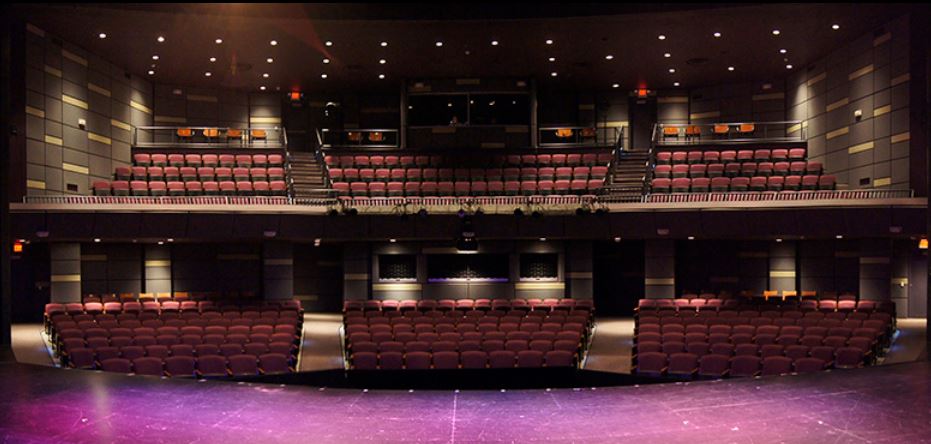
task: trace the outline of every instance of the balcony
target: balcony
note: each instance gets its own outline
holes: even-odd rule
[[[197,150],[203,151],[210,150],[242,150],[267,149],[280,150],[287,147],[287,133],[284,127],[262,128],[255,127],[233,128],[228,127],[158,126],[142,126],[133,128],[132,139],[132,148],[149,149]]]
[[[807,140],[805,136],[806,128],[801,121],[778,121],[774,122],[750,122],[695,124],[665,124],[659,123],[654,125],[652,136],[653,145],[657,147],[670,146],[711,145],[736,145],[770,143],[805,144]]]

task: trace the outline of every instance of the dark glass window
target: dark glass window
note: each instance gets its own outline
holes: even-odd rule
[[[442,126],[454,124],[466,124],[468,117],[468,100],[467,95],[453,95],[413,95],[408,98],[408,118],[410,126]]]
[[[530,115],[529,97],[524,94],[471,94],[470,99],[470,125],[529,125]]]

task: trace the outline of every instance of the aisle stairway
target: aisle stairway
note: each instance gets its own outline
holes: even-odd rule
[[[293,197],[298,198],[322,198],[327,197],[325,175],[322,165],[318,163],[313,153],[307,152],[291,152],[289,161],[290,165],[289,175],[290,175]]]
[[[613,167],[609,182],[606,184],[607,194],[614,198],[622,199],[624,201],[635,201],[639,202],[644,192],[646,180],[647,168],[650,156],[648,151],[625,151],[620,154]]]

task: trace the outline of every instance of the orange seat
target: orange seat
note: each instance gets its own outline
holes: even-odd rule
[[[812,291],[808,290],[810,291],[802,291],[801,294],[801,298],[804,299],[814,299],[818,296],[816,291]]]
[[[678,137],[679,133],[679,131],[678,127],[664,127],[663,130],[663,136],[666,137]]]
[[[561,129],[557,129],[555,133],[557,137],[562,138],[568,138],[573,136],[573,130],[569,128],[559,128]]]
[[[798,297],[798,295],[797,291],[791,290],[783,290],[782,293],[782,299],[785,300],[788,298],[794,298]]]
[[[743,123],[738,126],[737,132],[741,134],[748,134],[753,133],[755,129],[755,125],[751,123]]]
[[[227,138],[237,138],[237,139],[242,137],[242,130],[234,128],[228,128],[226,132]]]
[[[726,124],[715,124],[713,128],[713,130],[714,134],[719,135],[723,135],[728,134],[730,127]]]
[[[207,128],[203,130],[203,134],[206,138],[210,139],[219,137],[219,130],[216,128]]]
[[[262,129],[254,129],[250,131],[251,138],[254,140],[266,140],[267,142],[267,134],[266,130]]]
[[[771,297],[778,297],[779,292],[774,290],[767,290],[763,292],[763,296],[765,300],[767,300]]]
[[[368,140],[371,142],[382,142],[384,139],[384,134],[381,132],[373,132],[368,134]]]
[[[347,132],[347,140],[351,141],[352,142],[360,142],[362,138],[362,134],[358,132]]]
[[[190,128],[178,128],[176,131],[177,136],[180,138],[185,139],[189,139],[193,137],[193,130]]]
[[[697,125],[689,125],[686,129],[685,133],[687,138],[688,137],[693,137],[700,136],[701,134],[701,128]]]
[[[583,138],[594,138],[596,135],[596,130],[595,128],[587,127],[589,128],[584,128],[581,130],[581,134]]]

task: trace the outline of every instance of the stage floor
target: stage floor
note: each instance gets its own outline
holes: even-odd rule
[[[252,442],[292,442],[335,443],[362,442],[631,442],[682,443],[728,442],[745,443],[931,442],[931,363],[923,362],[808,375],[607,388],[489,391],[370,391],[214,381],[172,380],[10,363],[0,364],[0,442],[116,442],[227,443],[245,438]]]

